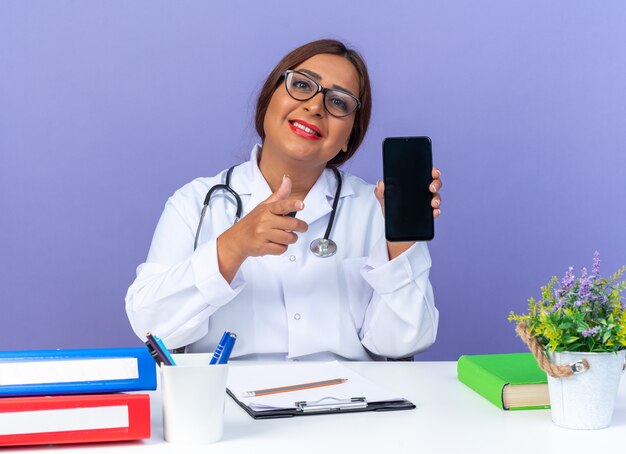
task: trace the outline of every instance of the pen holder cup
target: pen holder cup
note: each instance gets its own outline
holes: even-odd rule
[[[163,427],[165,440],[172,443],[203,444],[217,442],[222,438],[224,423],[224,412],[228,365],[208,365],[212,355],[208,354],[182,354],[173,356],[176,366],[161,366],[162,379],[161,383],[163,407]]]

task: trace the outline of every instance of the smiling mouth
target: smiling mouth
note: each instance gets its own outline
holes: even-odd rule
[[[305,133],[313,136],[317,138],[321,138],[322,136],[320,132],[309,127],[297,121],[289,121],[289,124],[294,128]]]

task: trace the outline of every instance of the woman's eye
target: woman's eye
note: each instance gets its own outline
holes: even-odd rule
[[[346,112],[348,110],[348,106],[346,101],[340,97],[331,97],[330,101],[333,107],[342,111],[342,112]]]
[[[310,83],[304,80],[300,79],[298,80],[294,80],[292,83],[292,87],[300,91],[309,91],[312,89]]]

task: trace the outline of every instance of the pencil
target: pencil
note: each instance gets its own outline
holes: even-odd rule
[[[272,394],[296,391],[340,384],[345,383],[348,379],[340,378],[328,380],[291,385],[281,387],[271,388],[249,391],[242,393],[242,397],[258,397]]]

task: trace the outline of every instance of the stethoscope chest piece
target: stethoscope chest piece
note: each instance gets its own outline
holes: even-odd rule
[[[333,240],[329,239],[320,238],[315,240],[310,243],[310,249],[314,255],[321,258],[325,258],[333,256],[337,250],[337,245]]]

